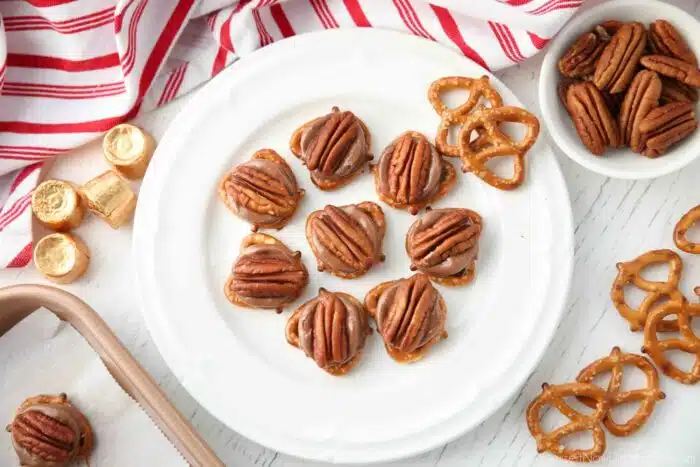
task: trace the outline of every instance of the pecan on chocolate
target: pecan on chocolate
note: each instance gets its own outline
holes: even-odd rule
[[[369,313],[376,321],[378,330],[383,339],[388,353],[398,362],[408,362],[417,360],[423,357],[432,345],[448,335],[445,330],[446,308],[444,300],[425,274],[416,274],[411,277],[382,283],[370,290],[365,298],[365,305]]]
[[[71,465],[74,461],[87,458],[91,454],[93,443],[93,436],[90,424],[80,411],[68,402],[65,393],[57,396],[42,395],[27,399],[18,409],[14,419],[7,429],[11,434],[12,442],[19,459],[21,466],[34,467],[63,467]]]
[[[381,199],[388,204],[399,209],[407,208],[411,214],[415,214],[424,206],[442,196],[453,186],[456,180],[456,172],[452,165],[444,160],[433,145],[421,133],[408,131],[404,133],[389,144],[382,154],[378,163],[373,169],[377,191]]]
[[[694,87],[700,87],[700,71],[694,66],[681,60],[661,55],[648,55],[641,58],[641,64],[648,69],[652,70],[663,76],[676,79],[681,82]]]
[[[375,264],[384,260],[382,252],[382,245],[386,227],[383,210],[377,204],[370,202],[364,202],[357,204],[337,207],[329,204],[322,210],[315,211],[309,215],[306,225],[306,237],[317,259],[319,271],[327,271],[336,276],[346,278],[358,277],[364,274]]]
[[[219,196],[232,212],[253,225],[253,232],[260,228],[275,228],[280,229],[290,220],[296,209],[304,191],[298,188],[297,182],[293,172],[284,159],[271,149],[264,149],[256,152],[249,161],[238,165],[223,177],[219,184],[218,191]]]
[[[583,82],[570,85],[567,91],[567,102],[569,111],[579,136],[583,144],[595,155],[602,155],[607,147],[618,147],[620,139],[618,125],[610,112],[600,91],[596,86],[589,82]]]
[[[648,70],[641,70],[634,78],[627,92],[623,101],[619,116],[619,124],[621,136],[623,143],[629,146],[632,151],[640,153],[645,149],[644,138],[640,130],[640,123],[652,109],[658,105],[658,101],[661,95],[662,85],[660,78],[656,73]]]
[[[625,24],[616,32],[601,54],[594,73],[593,82],[600,90],[606,90],[613,94],[624,91],[632,79],[646,45],[647,37],[645,29],[642,24],[636,22]]]
[[[291,151],[301,160],[310,172],[313,183],[322,190],[331,190],[339,187],[349,182],[362,168],[367,161],[371,160],[373,156],[369,153],[371,146],[371,139],[369,131],[363,122],[350,111],[341,111],[334,106],[331,113],[308,122],[294,132],[290,142]]]
[[[562,75],[569,78],[585,78],[590,76],[594,73],[598,60],[601,55],[606,44],[610,40],[610,36],[602,26],[598,26],[595,30],[581,35],[568,49],[558,62],[558,68]]]
[[[290,344],[303,350],[306,355],[314,360],[319,367],[331,374],[339,376],[347,373],[360,361],[366,338],[371,332],[368,321],[368,315],[363,305],[352,296],[339,292],[330,292],[321,288],[318,296],[305,303],[295,311],[287,322],[286,331],[287,340]]]
[[[663,77],[662,80],[662,89],[660,101],[662,104],[666,104],[674,102],[698,102],[698,93],[697,89],[693,87],[674,79]]]
[[[275,309],[279,314],[285,305],[297,299],[301,294],[308,281],[308,273],[300,258],[300,251],[291,251],[287,246],[271,236],[259,233],[246,236],[242,241],[240,253],[234,264],[230,275],[225,287],[226,296],[232,303],[244,307],[252,308]]]
[[[646,147],[652,151],[662,151],[693,133],[696,129],[698,124],[694,109],[694,104],[690,102],[676,102],[653,109],[639,124],[640,130],[644,135],[646,139]]]
[[[436,281],[444,285],[460,285],[468,283],[473,279],[478,252],[478,243],[482,228],[482,219],[480,215],[468,209],[449,208],[445,209],[430,210],[414,223],[407,232],[405,247],[411,262],[411,269],[427,274]]]
[[[663,55],[681,60],[697,67],[697,58],[682,36],[672,24],[665,20],[660,19],[655,21],[650,25],[649,32],[649,39],[655,54]]]

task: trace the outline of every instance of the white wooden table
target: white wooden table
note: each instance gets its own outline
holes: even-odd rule
[[[673,248],[672,226],[686,210],[700,202],[700,160],[680,172],[652,181],[637,182],[614,180],[590,173],[569,160],[552,144],[564,172],[574,213],[575,229],[575,271],[567,310],[545,357],[519,395],[476,429],[449,444],[412,459],[386,465],[466,466],[567,465],[550,455],[537,455],[524,420],[524,409],[545,381],[556,383],[572,380],[582,366],[607,354],[614,345],[637,353],[641,344],[641,335],[632,333],[611,305],[609,291],[617,261],[631,259],[650,249]],[[183,389],[164,364],[144,325],[134,287],[134,270],[131,255],[131,225],[116,231],[93,217],[77,231],[92,249],[91,267],[85,278],[65,288],[83,298],[99,312],[129,349],[154,377],[180,409],[193,423],[228,466],[301,466],[316,465],[269,450],[229,430],[199,406]],[[700,402],[698,388],[686,387],[663,377],[662,386],[668,397],[658,405],[649,424],[638,434],[626,439],[608,439],[608,449],[602,464],[611,466],[700,465],[700,447],[698,425]],[[49,172],[49,176],[83,182],[107,168],[97,144],[92,144],[57,162]],[[529,109],[538,111],[536,84],[541,56],[497,74],[520,98]],[[162,109],[139,118],[136,122],[158,137],[189,98],[184,98]],[[33,268],[0,271],[0,286],[19,283],[46,283]],[[685,270],[682,286],[688,297],[700,280],[700,257],[683,254]],[[700,0],[677,0],[672,2],[700,17]]]

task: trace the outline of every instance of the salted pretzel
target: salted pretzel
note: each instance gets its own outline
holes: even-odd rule
[[[637,431],[643,426],[652,413],[656,402],[665,398],[665,394],[659,389],[659,378],[657,370],[651,362],[643,356],[635,354],[623,353],[617,345],[612,350],[609,356],[597,360],[581,370],[576,380],[581,383],[592,383],[596,376],[600,374],[610,372],[611,376],[607,389],[607,397],[610,407],[610,412],[604,417],[603,422],[612,435],[623,437],[628,436]],[[621,391],[624,366],[634,366],[641,370],[646,376],[646,388],[628,391]],[[625,424],[617,424],[612,417],[612,408],[630,402],[636,402],[640,401],[640,405],[636,413]],[[594,409],[596,402],[582,396],[579,401]]]
[[[671,250],[662,249],[660,250],[653,250],[643,254],[631,261],[617,263],[618,274],[611,288],[611,299],[618,312],[628,321],[633,332],[643,330],[650,311],[664,299],[673,302],[684,302],[685,298],[678,288],[683,266],[681,257]],[[649,266],[661,263],[669,263],[669,275],[666,281],[662,282],[645,280],[640,273]],[[624,289],[627,284],[632,284],[647,293],[640,306],[636,310],[627,304],[624,294]],[[672,332],[678,329],[677,320],[666,320],[658,324],[658,330],[662,332]]]
[[[527,425],[537,444],[537,452],[543,452],[548,451],[566,460],[582,462],[590,462],[599,459],[605,450],[606,446],[605,434],[601,424],[610,409],[606,391],[593,384],[577,382],[556,385],[543,384],[541,393],[529,404],[526,414]],[[541,409],[548,405],[553,406],[571,421],[547,434],[541,424]],[[591,431],[593,438],[593,447],[586,450],[565,447],[561,442],[562,438],[574,433],[584,431]],[[595,404],[595,411],[590,414],[584,414],[576,410],[566,403],[564,399],[571,396],[584,397]]]
[[[505,106],[491,109],[483,109],[468,116],[465,120],[459,134],[458,139],[463,172],[471,172],[493,187],[503,190],[512,190],[521,185],[525,177],[525,154],[534,144],[539,134],[540,125],[537,117],[523,109],[516,107]],[[514,156],[514,175],[508,179],[502,178],[490,170],[486,165],[487,161],[493,158],[510,155]],[[504,122],[520,123],[528,127],[525,136],[519,141],[514,141],[500,129],[499,125]],[[489,144],[482,143],[481,147],[476,147],[472,142],[472,134],[475,130]]]
[[[688,240],[686,236],[688,230],[700,220],[700,205],[693,208],[681,217],[681,218],[676,225],[674,231],[674,243],[680,250],[694,254],[700,254],[700,243],[695,243]]]
[[[641,350],[648,355],[665,375],[683,384],[694,384],[700,381],[700,339],[693,332],[691,326],[691,318],[700,317],[700,304],[691,304],[687,302],[668,302],[655,309],[649,314],[644,331],[644,344]],[[691,369],[687,372],[680,369],[669,359],[665,355],[665,351],[678,350],[695,355],[695,361]],[[681,337],[659,340],[657,333],[668,315],[676,315],[678,327]]]
[[[476,106],[480,104],[482,98],[489,102],[491,108],[503,106],[502,96],[491,86],[488,76],[483,76],[479,78],[475,78],[456,76],[450,76],[444,77],[432,82],[428,90],[428,99],[435,110],[443,119],[447,117],[453,122],[457,123],[463,120]],[[466,102],[456,107],[452,108],[447,107],[441,99],[441,94],[445,91],[455,90],[456,89],[461,89],[469,91],[469,96]]]

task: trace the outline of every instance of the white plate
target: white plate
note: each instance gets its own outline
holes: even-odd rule
[[[590,153],[580,141],[570,117],[559,100],[557,89],[560,76],[557,66],[558,61],[572,43],[586,31],[590,31],[596,25],[608,20],[639,21],[647,26],[656,19],[666,19],[680,31],[696,54],[700,55],[700,24],[693,16],[677,7],[655,0],[617,0],[607,2],[580,13],[565,27],[549,45],[541,67],[539,83],[539,99],[543,120],[553,139],[565,154],[583,167],[606,176],[622,179],[646,179],[659,177],[679,170],[700,156],[700,131],[696,131],[681,143],[673,146],[664,156],[653,159],[634,153],[627,148],[614,150],[608,149],[603,156],[596,156]]]
[[[339,462],[371,462],[408,456],[442,444],[474,427],[512,397],[536,365],[549,342],[564,308],[572,265],[572,222],[566,188],[554,157],[542,138],[529,154],[530,171],[526,185],[513,192],[501,192],[468,175],[460,175],[456,189],[435,206],[465,206],[480,212],[485,222],[476,282],[463,288],[440,288],[448,304],[448,339],[433,347],[427,358],[413,365],[397,365],[385,352],[376,332],[370,337],[362,362],[346,377],[330,377],[284,339],[284,325],[290,313],[237,309],[224,298],[223,286],[243,236],[249,233],[249,226],[229,213],[215,195],[215,185],[224,172],[262,147],[275,148],[288,160],[307,195],[290,225],[273,234],[301,254],[312,276],[304,295],[288,311],[316,294],[319,286],[348,292],[361,299],[375,283],[410,275],[403,237],[415,217],[385,206],[388,228],[385,244],[386,261],[358,280],[344,280],[316,271],[314,258],[302,234],[306,215],[328,203],[341,204],[377,199],[371,177],[365,174],[338,192],[324,193],[313,186],[305,168],[288,152],[288,138],[297,126],[337,105],[353,110],[371,129],[375,154],[405,129],[416,129],[432,137],[439,122],[425,95],[430,81],[445,75],[479,76],[485,71],[455,52],[425,40],[386,31],[354,29],[304,35],[269,46],[229,68],[198,93],[174,121],[160,143],[141,190],[133,241],[145,321],[165,360],[181,383],[203,406],[232,429],[268,447],[300,457]],[[506,103],[520,105],[514,95],[492,76]]]

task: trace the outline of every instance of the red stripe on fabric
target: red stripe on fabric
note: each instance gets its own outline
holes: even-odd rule
[[[53,153],[62,152],[66,152],[71,149],[63,148],[42,147],[34,146],[22,146],[4,145],[0,145],[0,152],[5,151],[23,151],[46,152]]]
[[[430,6],[432,8],[445,33],[448,37],[460,50],[465,56],[487,70],[490,69],[482,57],[472,48],[467,44],[453,16],[446,8],[433,5]]]
[[[19,217],[26,209],[31,203],[31,192],[24,195],[18,199],[5,211],[0,215],[0,231],[7,227],[10,223]]]
[[[179,70],[179,69],[170,73],[170,74],[166,82],[160,97],[157,103],[158,107],[159,106],[165,103],[169,90],[175,81],[176,80],[176,76]]]
[[[32,260],[33,245],[31,241],[15,256],[11,262],[7,264],[6,268],[20,268],[25,266]]]
[[[508,43],[514,56],[518,62],[522,61],[526,58],[521,52],[513,34],[509,27],[502,24],[498,24],[499,28],[501,31],[504,38]]]
[[[37,163],[27,166],[20,170],[20,171],[15,178],[10,186],[9,195],[13,194],[19,185],[30,175],[42,167],[42,163]]]
[[[509,60],[516,62],[514,57],[511,52],[510,48],[505,40],[502,36],[499,29],[495,23],[489,21],[488,24],[504,53]]]
[[[143,0],[138,6],[132,17],[130,19],[127,49],[123,59],[121,61],[124,74],[127,75],[132,71],[136,61],[136,46],[138,27],[141,18],[148,2],[148,0]]]
[[[37,55],[8,53],[7,58],[7,65],[17,67],[48,69],[53,69],[71,72],[80,72],[85,71],[100,70],[113,67],[119,65],[119,55],[115,53],[83,60],[71,60],[63,58]]]
[[[339,28],[339,24],[333,14],[331,10],[327,0],[318,0],[320,6],[325,12],[328,19],[332,28]]]
[[[284,38],[290,37],[295,35],[295,32],[287,17],[281,4],[277,4],[270,6],[269,10],[273,19],[277,25],[281,33]]]
[[[53,157],[52,155],[40,156],[32,156],[12,155],[8,155],[0,154],[0,160],[16,160],[33,162],[36,161],[42,161]]]
[[[358,0],[342,0],[348,12],[356,26],[361,27],[371,27],[371,24],[368,20]]]
[[[308,0],[314,10],[318,18],[325,29],[328,29],[332,27],[326,16],[324,12],[316,0]]]
[[[99,92],[78,94],[80,93],[70,93],[50,92],[34,90],[25,90],[3,89],[2,96],[13,97],[31,97],[68,100],[82,100],[116,96],[125,94],[125,90],[106,90]]]
[[[548,13],[554,11],[567,8],[576,8],[580,6],[583,0],[551,0],[537,8],[527,12],[527,13],[536,15],[540,15]]]
[[[263,47],[267,45],[272,42],[270,37],[263,23],[259,13],[257,10],[253,10],[252,12],[258,33],[259,37],[260,46]]]
[[[214,32],[216,20],[216,15],[217,17],[218,12],[215,11],[207,15],[206,23],[211,32]]]
[[[520,6],[528,4],[532,2],[534,0],[507,0],[506,3],[512,6]]]
[[[229,16],[222,25],[220,33],[220,43],[222,47],[226,48],[229,52],[235,53],[235,49],[230,35],[230,26],[233,16],[237,12],[234,10],[232,10]]]
[[[33,6],[38,7],[51,7],[75,2],[78,0],[24,0]]]
[[[171,75],[160,99],[157,105],[162,105],[169,102],[174,98],[177,93],[182,82],[187,68],[187,64],[185,64],[177,68]]]
[[[86,92],[97,91],[105,89],[125,89],[125,86],[123,82],[115,82],[103,84],[89,85],[56,85],[41,83],[12,82],[8,81],[5,86],[25,89],[39,89],[52,91],[53,90],[64,92]]]
[[[41,16],[22,16],[8,17],[4,18],[5,28],[6,31],[42,30],[52,30],[64,34],[71,34],[99,27],[112,22],[115,9],[115,7],[111,7],[86,15],[59,22],[53,22]]]
[[[400,0],[392,0],[393,3],[402,20],[413,35],[421,36],[421,33],[414,25],[409,19],[404,10]]]
[[[178,71],[178,77],[176,82],[172,88],[170,94],[168,98],[168,102],[174,99],[177,95],[186,75],[189,63],[185,63]]]
[[[546,46],[551,39],[549,38],[542,38],[535,34],[531,32],[527,32],[528,36],[529,36],[533,46],[540,50]]]
[[[129,0],[126,4],[122,9],[115,17],[114,23],[115,25],[115,32],[120,33],[122,29],[124,16],[135,0]]]
[[[225,47],[220,46],[219,48],[212,66],[212,70],[211,75],[212,77],[219,73],[225,66],[228,52]]]
[[[435,38],[426,30],[412,5],[409,0],[398,0],[403,4],[408,17],[412,22],[419,32],[422,37],[435,41]]]

